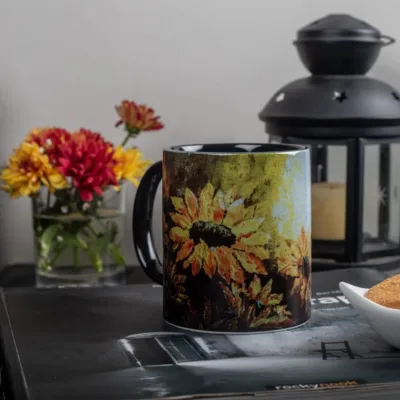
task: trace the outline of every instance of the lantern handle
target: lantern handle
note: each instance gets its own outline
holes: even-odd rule
[[[382,46],[387,46],[393,44],[395,41],[395,39],[389,36],[385,35],[381,35],[380,38],[380,39]]]

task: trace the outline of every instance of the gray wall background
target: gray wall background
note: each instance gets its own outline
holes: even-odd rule
[[[152,105],[166,124],[165,131],[144,133],[136,143],[152,161],[160,159],[163,146],[194,142],[242,141],[267,141],[263,125],[258,121],[257,114],[275,91],[289,81],[307,75],[298,58],[292,42],[298,28],[328,13],[348,13],[363,19],[399,40],[398,44],[385,48],[371,74],[400,88],[400,46],[399,3],[395,0],[282,0],[276,1],[247,0],[1,0],[0,7],[0,160],[3,164],[13,149],[33,126],[58,125],[71,129],[86,127],[103,132],[109,140],[120,142],[122,132],[113,127],[116,120],[113,106],[125,97]],[[10,200],[6,194],[0,192],[0,263],[32,262],[34,258],[30,205],[28,199]],[[368,150],[365,218],[367,231],[375,232],[377,213],[377,148]],[[330,180],[341,181],[345,176],[344,151],[339,149],[330,154]],[[135,262],[130,224],[131,210],[127,215],[125,250],[130,263]],[[157,248],[161,248],[160,192],[155,212],[154,226]],[[398,204],[393,191],[388,194],[397,202],[394,208],[394,235],[398,236]],[[133,188],[129,191],[128,205],[131,209],[135,192]],[[400,184],[395,172],[393,184]]]

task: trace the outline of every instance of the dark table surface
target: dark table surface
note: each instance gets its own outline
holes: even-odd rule
[[[74,352],[69,353],[69,341],[67,340],[63,347],[66,352],[61,359],[58,356],[60,350],[56,350],[50,360],[43,356],[48,353],[43,351],[43,346],[35,346],[35,341],[31,340],[34,335],[34,328],[38,329],[39,338],[49,327],[48,323],[57,328],[57,323],[52,316],[44,326],[42,316],[36,316],[31,315],[36,322],[29,323],[25,317],[23,317],[22,326],[27,326],[23,340],[28,343],[28,348],[26,351],[33,355],[38,361],[38,367],[36,371],[40,376],[40,371],[45,371],[48,366],[57,363],[65,361],[69,359],[73,360]],[[18,296],[29,297],[25,292],[26,289],[34,291],[35,281],[35,266],[32,264],[15,264],[6,266],[0,269],[0,286],[8,289],[12,289],[13,294],[10,294],[10,298],[17,298]],[[22,393],[13,393],[12,397],[18,400],[32,397],[25,397],[25,389],[28,390],[28,384],[23,375],[11,373],[11,371],[19,370],[21,366],[5,364],[2,368],[2,372],[3,382],[1,386],[3,389],[7,384],[6,380],[16,379],[15,388],[25,388]],[[152,282],[139,266],[129,266],[127,269],[126,279],[128,285],[152,283]],[[112,301],[108,302],[111,298],[120,296],[120,291],[114,288],[110,290],[111,294],[107,299],[106,311],[112,307]],[[11,317],[7,314],[12,311],[7,309],[0,318],[0,325],[9,325]],[[65,310],[62,305],[57,303],[57,297],[46,300],[55,306],[61,312],[57,315],[64,315]],[[2,339],[10,343],[15,342],[15,338],[11,335],[9,330],[5,330],[6,334]],[[49,377],[47,371],[41,380],[57,383],[53,381],[54,377]],[[83,365],[79,363],[73,367],[74,374],[79,372]],[[79,323],[79,329],[83,329],[82,334],[82,338],[87,327],[86,323]],[[11,354],[10,359],[13,360],[21,357],[17,354]],[[18,304],[13,313],[18,313],[20,307]],[[48,340],[46,347],[52,345],[52,341]],[[38,397],[34,397],[40,399],[45,398],[43,393]],[[29,378],[36,378],[35,374],[30,374]],[[94,322],[90,319],[89,325]],[[105,362],[110,362],[108,357]],[[47,388],[50,384],[43,385]],[[78,295],[83,294],[78,291]],[[55,398],[52,394],[50,398]],[[6,391],[10,391],[9,387]]]
[[[31,287],[35,286],[35,266],[32,264],[15,264],[6,266],[0,269],[0,287]],[[127,266],[127,272],[126,276],[128,284],[137,284],[148,283],[152,282],[143,271],[139,266]]]
[[[0,278],[3,288],[0,292],[0,324],[5,378],[9,385],[8,392],[11,398],[19,400],[112,399],[130,400],[141,398],[159,398],[165,395],[165,375],[162,379],[156,374],[139,376],[141,370],[132,367],[132,362],[121,346],[121,340],[132,334],[146,332],[161,332],[165,329],[162,317],[162,288],[157,285],[142,284],[150,282],[140,268],[129,268],[127,282],[139,284],[104,288],[78,289],[39,289],[29,288],[34,282],[34,268],[28,265],[20,265],[1,271]],[[389,398],[373,387],[354,393],[341,393],[337,398],[332,391],[332,397],[341,399],[358,398],[366,399]],[[305,398],[309,399],[320,398],[321,393],[296,394],[296,399]],[[261,399],[288,398],[277,393],[256,397]],[[142,388],[139,396],[138,388],[134,383],[142,380],[149,380]],[[324,280],[325,276],[315,274],[315,278]],[[183,387],[186,382],[174,382]],[[177,380],[176,375],[168,378]],[[351,275],[358,275],[355,269]],[[330,394],[322,398],[332,398]]]

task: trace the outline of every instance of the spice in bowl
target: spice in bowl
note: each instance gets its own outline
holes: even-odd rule
[[[369,289],[365,296],[365,297],[374,302],[382,306],[395,309],[400,309],[400,275],[396,275],[385,280]]]

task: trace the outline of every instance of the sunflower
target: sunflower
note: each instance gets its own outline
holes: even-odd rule
[[[68,183],[65,179],[51,163],[48,156],[44,154],[37,143],[33,143],[23,142],[20,147],[15,150],[9,160],[8,167],[4,169],[1,175],[1,179],[5,185],[1,188],[15,198],[21,196],[31,196],[38,192],[41,186],[44,185],[52,192],[67,187]]]
[[[188,295],[186,293],[186,289],[184,284],[186,279],[186,275],[180,274],[176,271],[176,265],[171,263],[167,269],[170,269],[169,275],[170,279],[170,283],[172,284],[173,288],[173,293],[171,293],[171,299],[175,301],[176,303],[181,304],[188,302],[190,303]]]
[[[286,241],[282,253],[278,258],[278,269],[280,274],[287,277],[293,277],[294,280],[291,292],[292,295],[298,293],[301,301],[301,305],[304,307],[311,297],[311,248],[310,231],[307,232],[302,228],[299,236],[296,241]]]
[[[287,309],[287,305],[282,304],[284,294],[272,293],[272,285],[273,281],[271,279],[267,284],[262,285],[260,278],[255,274],[247,289],[244,285],[240,286],[233,282],[231,290],[224,285],[220,284],[222,290],[230,308],[232,309],[235,315],[235,325],[244,325],[249,328],[275,328],[290,322],[291,313]]]
[[[183,268],[191,268],[192,275],[196,275],[202,270],[211,279],[218,270],[219,275],[229,284],[231,280],[242,283],[245,279],[244,272],[263,275],[268,275],[262,261],[271,257],[266,247],[270,237],[259,229],[265,218],[254,218],[256,205],[246,208],[243,198],[238,198],[237,190],[234,186],[228,192],[216,191],[210,182],[200,192],[199,198],[187,187],[182,197],[170,197],[175,211],[169,214],[175,225],[169,232],[169,238],[173,243],[173,248],[177,251],[176,262],[183,261]]]

